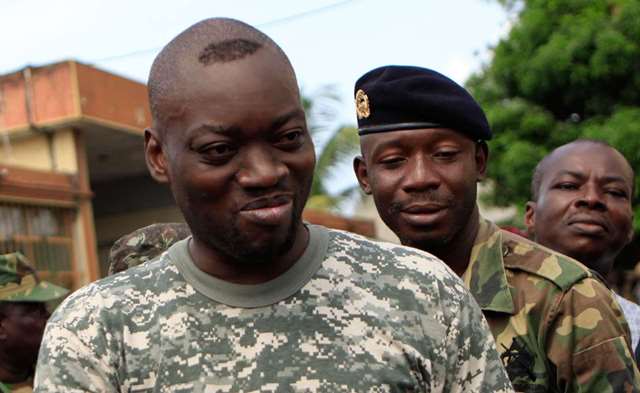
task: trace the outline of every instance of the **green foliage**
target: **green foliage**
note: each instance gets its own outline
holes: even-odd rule
[[[316,166],[310,196],[306,207],[323,210],[338,210],[343,203],[358,194],[358,187],[354,179],[352,183],[347,183],[344,189],[336,191],[329,184],[337,179],[342,168],[350,164],[354,156],[359,153],[359,139],[356,127],[345,125],[336,125],[336,120],[341,103],[332,86],[327,86],[312,96],[303,95],[303,103],[307,116],[309,129],[316,145]]]
[[[493,60],[480,72],[470,78],[467,85],[486,112],[494,133],[494,139],[489,143],[491,156],[488,173],[495,184],[494,191],[485,198],[496,205],[514,204],[521,207],[530,197],[529,189],[532,172],[539,159],[556,147],[578,138],[588,138],[604,140],[620,150],[629,160],[636,172],[636,191],[640,185],[640,2],[635,0],[497,0],[514,13],[515,21],[510,33],[494,47]],[[636,229],[640,229],[640,197],[634,198]]]

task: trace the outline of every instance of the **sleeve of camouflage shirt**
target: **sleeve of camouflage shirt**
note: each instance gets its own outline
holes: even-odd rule
[[[553,305],[557,310],[546,315],[554,315],[553,319],[545,322],[548,334],[546,341],[548,358],[556,365],[557,375],[557,385],[567,392],[640,392],[640,375],[630,352],[628,339],[625,333],[626,323],[619,307],[609,290],[593,278],[586,278],[577,283]]]
[[[471,295],[465,291],[456,315],[447,332],[446,341],[446,368],[448,372],[443,392],[471,392],[484,393],[513,392],[510,382],[497,352],[495,342],[490,332],[489,327],[478,305]],[[446,290],[442,292],[443,297],[449,295]],[[429,334],[428,330],[425,334]]]
[[[118,342],[113,337],[118,334],[116,328],[109,332],[99,321],[104,299],[94,293],[90,301],[79,294],[85,290],[80,290],[69,297],[58,308],[47,324],[38,358],[35,380],[35,392],[99,392],[103,393],[118,392],[118,385],[116,368],[117,360],[111,358],[113,353],[119,353],[113,346]],[[85,288],[86,292],[92,292],[93,285]],[[85,341],[84,337],[91,337],[91,345]],[[95,329],[104,330],[96,335]],[[73,326],[74,330],[67,327]]]

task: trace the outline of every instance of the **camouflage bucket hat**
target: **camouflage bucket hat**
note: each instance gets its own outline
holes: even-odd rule
[[[181,223],[157,223],[139,229],[120,238],[115,242],[110,251],[109,258],[109,274],[114,274],[123,271],[151,260],[160,255],[175,243],[191,235],[188,225]]]
[[[0,301],[17,302],[46,302],[58,299],[70,292],[67,289],[44,281],[40,281],[35,270],[26,258],[20,252],[5,254],[0,254]]]

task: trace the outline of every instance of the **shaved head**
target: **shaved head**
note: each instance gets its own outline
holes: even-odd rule
[[[164,122],[174,114],[168,111],[166,104],[178,102],[184,93],[183,84],[186,79],[194,77],[194,71],[204,67],[213,67],[226,64],[243,59],[261,51],[269,51],[277,58],[288,71],[295,83],[295,74],[288,58],[279,46],[269,37],[252,26],[237,20],[226,18],[212,18],[198,22],[180,34],[165,46],[153,62],[148,81],[149,100],[153,121],[153,128],[162,131],[164,127]]]
[[[549,162],[551,162],[554,157],[558,155],[563,155],[567,149],[570,149],[574,146],[582,144],[589,144],[596,145],[613,150],[625,161],[626,165],[631,173],[633,179],[635,176],[634,171],[626,158],[616,149],[607,143],[603,141],[591,139],[578,139],[574,141],[558,147],[545,156],[536,166],[532,177],[531,186],[531,201],[537,201],[539,197],[541,183]],[[632,185],[632,193],[635,193],[635,181]]]
[[[615,258],[625,245],[631,241],[633,236],[633,213],[632,204],[634,188],[634,173],[629,163],[619,151],[604,142],[589,140],[577,140],[556,149],[541,161],[536,170],[532,186],[532,200],[526,204],[525,223],[529,235],[542,245],[574,258],[602,274],[606,274],[612,269]]]

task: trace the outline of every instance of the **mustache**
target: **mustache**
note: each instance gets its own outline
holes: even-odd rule
[[[391,202],[389,209],[390,213],[395,214],[399,213],[407,207],[413,204],[432,204],[444,207],[451,207],[455,205],[455,197],[452,195],[442,195],[434,190],[430,190],[426,191],[411,193],[411,198],[399,201]]]

